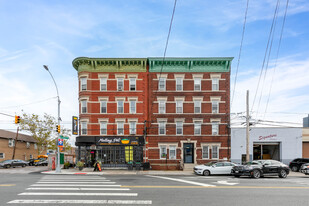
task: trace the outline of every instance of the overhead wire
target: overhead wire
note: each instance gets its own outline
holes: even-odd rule
[[[265,119],[265,115],[267,111],[270,98],[272,87],[276,70],[278,58],[281,45],[281,44],[283,33],[284,28],[286,19],[287,12],[288,8],[289,0],[286,1],[286,5],[283,21],[281,29],[280,36],[280,37],[277,50],[276,58],[274,68],[274,70],[271,82],[268,96],[266,105],[264,115],[263,119],[264,117]]]
[[[247,4],[246,7],[244,20],[243,27],[242,35],[241,40],[239,52],[236,71],[234,82],[232,97],[231,102],[231,108],[232,110],[233,101],[235,93],[235,91],[237,80],[238,72],[239,68],[240,60],[242,49],[244,37],[246,25],[247,17],[248,8],[249,4],[249,0],[247,0]]]
[[[31,105],[47,101],[49,101],[49,100],[57,98],[58,97],[50,97],[52,98],[48,98],[46,99],[33,102],[21,105],[10,106],[4,107],[0,107],[0,109],[4,109],[18,107]]]

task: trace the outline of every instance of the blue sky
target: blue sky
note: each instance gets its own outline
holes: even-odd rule
[[[30,0],[26,1],[8,0],[0,0],[0,24],[1,28],[0,37],[0,81],[1,91],[0,112],[13,115],[20,114],[22,110],[29,113],[57,115],[57,107],[56,92],[49,74],[43,69],[42,64],[48,65],[58,85],[61,102],[61,115],[64,125],[70,129],[71,116],[78,115],[78,101],[77,74],[72,65],[72,59],[82,56],[93,57],[154,57],[163,56],[174,0],[139,0],[121,1],[117,0],[65,1]],[[275,76],[273,76],[277,50],[286,1],[281,0],[270,60],[262,91],[258,91],[252,118],[276,121],[302,123],[302,119],[309,113],[309,97],[308,93],[309,85],[309,37],[309,2],[305,0],[290,0]],[[231,89],[233,87],[238,57],[246,4],[247,0],[194,0],[188,1],[178,0],[167,53],[168,57],[235,57],[232,64]],[[276,5],[276,0],[250,0],[249,4],[246,28],[233,104],[232,113],[245,112],[245,98],[246,90],[250,90],[250,105],[252,105],[263,60],[270,29]],[[0,129],[16,129],[12,119],[0,114]],[[273,82],[268,107],[265,114],[265,107],[272,78]],[[233,121],[243,121],[242,114],[237,117],[232,116]],[[262,94],[259,109],[257,107],[260,94]]]

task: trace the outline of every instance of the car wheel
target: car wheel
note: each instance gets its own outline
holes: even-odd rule
[[[252,175],[253,178],[257,179],[261,177],[261,172],[258,170],[253,170]]]
[[[10,165],[6,165],[5,168],[10,168],[12,166]]]
[[[204,172],[203,170],[203,175],[205,176],[209,176],[210,175],[210,171],[209,170],[205,170]]]
[[[22,167],[26,167],[26,164],[23,164]]]
[[[292,166],[291,170],[294,172],[298,172],[299,170],[298,166]]]
[[[279,177],[282,178],[286,178],[287,176],[287,172],[283,169],[279,171]]]
[[[234,175],[235,178],[238,178],[242,175]]]

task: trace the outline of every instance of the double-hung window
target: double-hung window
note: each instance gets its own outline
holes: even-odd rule
[[[100,81],[100,87],[101,91],[107,91],[107,78],[101,78]]]
[[[181,100],[176,100],[176,113],[179,114],[183,113],[183,101]]]
[[[212,159],[219,159],[219,146],[217,146],[213,145],[212,148]]]
[[[81,122],[81,134],[83,135],[87,135],[87,122]]]
[[[183,79],[178,77],[176,79],[176,91],[182,91],[183,89]]]
[[[212,78],[212,91],[219,91],[219,78]]]
[[[118,78],[117,81],[117,87],[118,91],[123,91],[124,89],[124,79],[122,78]]]
[[[162,77],[159,78],[158,89],[160,91],[165,91],[166,89],[166,78]]]
[[[107,135],[107,122],[100,122],[100,129],[101,135]]]
[[[212,113],[215,114],[219,113],[219,101],[214,101],[213,99],[212,104]]]
[[[119,135],[123,135],[124,133],[124,122],[120,121],[118,122],[117,123],[117,134]]]
[[[29,149],[30,147],[30,142],[27,142],[26,144],[26,148]]]
[[[199,100],[195,100],[194,103],[194,113],[201,113],[201,101]]]
[[[176,159],[176,146],[172,145],[170,145],[169,148],[169,159]]]
[[[130,134],[136,134],[136,122],[132,121],[131,123],[130,121],[129,128],[130,126],[129,130],[130,128]]]
[[[166,126],[165,121],[159,121],[159,128],[158,126],[159,132],[158,130],[159,134],[160,135],[165,135],[165,124]]]
[[[131,78],[130,77],[129,82],[130,91],[136,91],[136,78]]]
[[[213,121],[212,124],[212,135],[218,135],[219,133],[219,122],[217,121]]]
[[[101,101],[101,113],[107,113],[107,101]]]
[[[201,78],[194,78],[194,91],[201,91]]]
[[[87,113],[87,100],[81,100],[81,113]]]
[[[117,100],[117,113],[124,113],[124,101],[123,100],[119,100],[118,102]]]
[[[194,135],[201,135],[201,128],[202,122],[201,121],[197,121],[195,122],[194,123]]]
[[[160,159],[165,159],[167,156],[167,149],[166,145],[160,145]]]
[[[81,77],[83,78],[80,78],[81,87],[81,91],[83,91],[87,90],[87,78],[85,77]]]
[[[183,133],[183,121],[176,121],[176,135],[182,135]]]
[[[5,153],[0,153],[0,159],[4,159],[5,157]]]
[[[202,149],[202,158],[205,159],[209,159],[209,146],[203,146]]]
[[[135,114],[136,112],[136,100],[131,100],[129,101],[130,103],[130,112],[131,114]]]
[[[159,100],[159,114],[164,114],[165,112],[165,108],[166,102],[163,100]]]

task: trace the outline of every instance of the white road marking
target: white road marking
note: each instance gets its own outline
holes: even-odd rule
[[[96,184],[94,183],[101,184],[115,184],[115,182],[98,182],[100,181],[94,182],[83,182],[77,181],[63,182],[59,181],[61,182],[37,182],[37,184],[63,184],[63,183],[65,184],[70,183],[68,184],[72,183],[76,183],[83,184],[87,183]]]
[[[235,185],[240,183],[230,183],[226,181],[217,181],[218,184],[231,185]]]
[[[131,190],[128,188],[28,188],[25,190],[61,190],[59,191],[63,190],[67,190],[84,191],[88,191],[86,190],[93,191],[101,191],[108,190],[113,191],[120,190],[124,191],[127,190]]]
[[[122,185],[105,185],[107,184],[103,185],[104,184],[97,185],[87,184],[89,185],[81,184],[34,184],[30,186],[59,186],[64,187],[69,186],[71,187],[75,186],[92,187],[119,187]]]
[[[46,196],[136,196],[139,194],[135,193],[49,193],[44,193],[42,192],[38,193],[24,192],[17,195],[24,195],[31,196],[29,195]]]
[[[12,204],[17,204],[19,203],[24,204],[28,203],[32,204],[36,203],[41,204],[129,204],[133,205],[148,204],[152,204],[152,201],[150,200],[14,200],[7,203]]]
[[[155,176],[147,175],[147,176],[151,177],[164,179],[174,181],[182,182],[184,183],[196,185],[208,187],[216,187],[215,185],[207,184],[196,182],[185,180],[173,178],[159,176]]]

